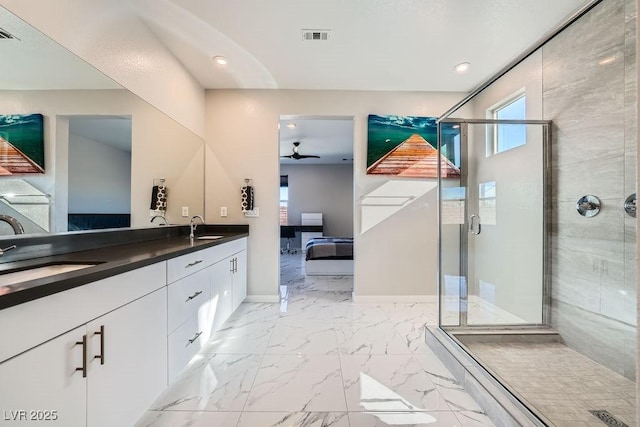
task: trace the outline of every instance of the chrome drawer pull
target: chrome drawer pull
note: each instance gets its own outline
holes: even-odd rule
[[[202,333],[202,331],[201,331],[197,333],[193,338],[188,340],[188,342],[187,346],[191,344],[193,344],[193,342],[195,342]]]
[[[195,261],[186,265],[185,268],[191,267],[196,265],[204,261],[202,260],[198,260],[196,261]]]
[[[187,298],[185,302],[187,302],[195,298],[201,294],[202,294],[203,291],[198,291],[196,292],[192,295]]]

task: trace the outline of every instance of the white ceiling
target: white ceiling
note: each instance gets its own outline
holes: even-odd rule
[[[145,22],[204,88],[237,88],[343,90],[469,91],[490,77],[588,0],[233,0],[118,0],[131,5],[129,12]],[[116,83],[4,9],[0,7],[0,26],[21,40],[0,40],[0,56],[11,63],[0,75],[0,89],[46,89],[121,88]],[[294,160],[282,159],[282,163],[342,163],[343,158],[353,159],[352,121],[333,118],[298,118],[296,130],[281,126],[280,155],[290,155],[293,141],[301,141],[299,153],[320,155],[321,159]],[[304,42],[301,33],[303,29],[331,29],[330,39],[325,42]],[[106,121],[92,123],[99,131],[87,132],[85,136],[98,140],[99,135],[112,134],[115,141],[121,140],[122,125],[112,132],[104,129]],[[462,75],[453,72],[454,65],[464,61],[471,62],[471,71]],[[227,67],[217,66],[211,58],[221,54],[231,60]],[[91,123],[86,117],[85,128]]]
[[[0,75],[0,89],[7,90],[102,89],[109,89],[122,88],[118,84],[46,36],[0,6],[0,27],[12,34],[17,39],[0,39],[0,56],[3,60],[3,66]]]
[[[79,135],[88,139],[108,145],[123,151],[131,152],[132,146],[132,122],[131,117],[109,116],[69,116],[69,133]]]
[[[280,156],[292,155],[293,142],[300,142],[298,153],[304,155],[319,155],[320,159],[310,158],[297,160],[280,157],[280,163],[301,165],[314,164],[353,164],[353,121],[351,117],[310,117],[282,116],[279,124]],[[289,123],[296,124],[295,128],[286,127]]]
[[[271,0],[133,0],[138,14],[205,88],[267,88],[337,90],[462,91],[469,91],[495,73],[586,1],[581,0]],[[331,29],[330,39],[325,42],[302,42],[301,29]],[[472,63],[471,71],[463,75],[454,74],[453,66],[464,61]],[[225,69],[215,65],[211,58],[216,55],[223,55],[231,61]]]

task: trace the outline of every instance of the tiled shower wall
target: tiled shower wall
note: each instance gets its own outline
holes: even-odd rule
[[[560,333],[566,344],[628,378],[635,379],[636,346],[636,295],[637,279],[636,220],[628,216],[623,209],[625,198],[636,191],[637,126],[636,73],[636,9],[634,0],[605,0],[543,47],[543,115],[554,122],[551,156],[551,260],[552,324]],[[602,202],[601,212],[592,219],[579,216],[575,208],[578,198],[589,194],[597,196]]]

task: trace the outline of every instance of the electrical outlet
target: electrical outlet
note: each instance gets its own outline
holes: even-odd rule
[[[182,207],[182,217],[188,217],[189,215],[189,208],[187,207]]]
[[[227,207],[221,207],[220,210],[220,217],[227,217]]]
[[[259,208],[257,207],[256,206],[253,210],[247,211],[244,212],[245,217],[259,217]]]

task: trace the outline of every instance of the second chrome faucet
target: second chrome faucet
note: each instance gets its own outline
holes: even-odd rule
[[[199,218],[203,225],[205,222],[202,216],[198,215],[193,215],[195,216],[192,216],[189,223],[190,227],[190,237],[192,240],[195,236],[195,231],[197,227],[195,220]]]

